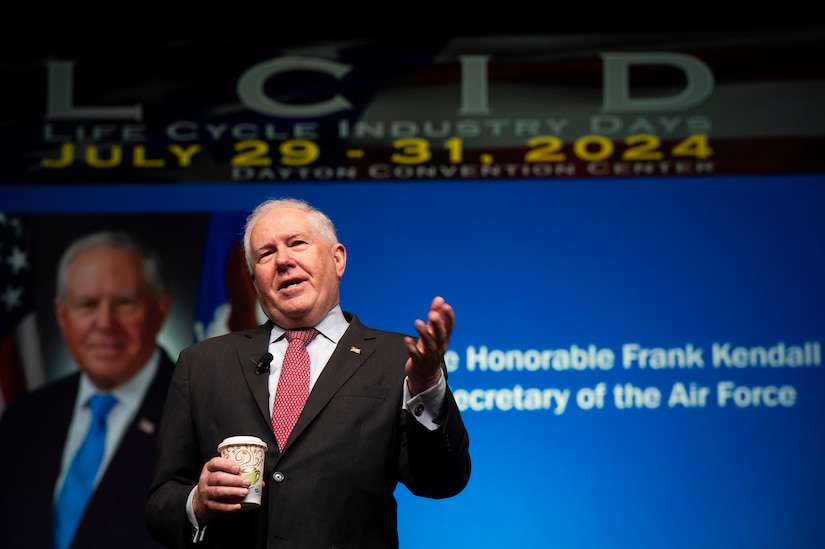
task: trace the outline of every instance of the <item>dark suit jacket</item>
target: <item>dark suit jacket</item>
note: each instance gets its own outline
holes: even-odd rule
[[[0,468],[3,478],[0,494],[0,546],[4,549],[51,549],[54,488],[60,472],[60,463],[81,375],[77,373],[49,384],[12,402],[0,418]],[[132,423],[124,434],[123,439],[91,499],[77,532],[72,549],[155,549],[161,546],[146,533],[144,517],[145,499],[152,479],[159,426],[163,407],[175,363],[162,351],[158,370]],[[28,452],[32,446],[38,451]]]
[[[181,352],[162,422],[156,475],[147,504],[147,523],[152,534],[170,548],[191,545],[192,529],[184,513],[186,498],[198,480],[203,464],[218,454],[217,446],[226,436],[255,435],[267,442],[262,508],[220,516],[207,525],[203,547],[316,549],[321,548],[386,549],[398,546],[396,503],[393,492],[400,480],[415,494],[435,498],[449,497],[461,491],[470,479],[469,438],[452,395],[448,392],[440,429],[430,432],[402,410],[404,365],[408,357],[402,335],[366,328],[350,313],[344,313],[351,323],[316,383],[283,453],[279,453],[270,424],[267,375],[256,375],[254,359],[267,351],[271,324],[207,340]],[[434,518],[422,516],[422,526]]]

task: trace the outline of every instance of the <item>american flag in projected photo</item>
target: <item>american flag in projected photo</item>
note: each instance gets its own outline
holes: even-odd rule
[[[32,260],[23,218],[0,213],[0,412],[15,398],[42,385],[46,378],[41,356],[40,345],[34,311],[34,288]]]

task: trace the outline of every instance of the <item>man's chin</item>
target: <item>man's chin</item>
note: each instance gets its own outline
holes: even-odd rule
[[[276,323],[285,328],[305,327],[312,324],[307,324],[312,318],[313,309],[309,307],[286,306],[279,309]]]
[[[104,353],[87,356],[85,362],[87,370],[103,373],[115,373],[120,372],[128,368],[129,359],[122,354],[114,353]]]
[[[301,316],[309,313],[312,309],[313,301],[306,296],[298,292],[288,295],[281,295],[278,300],[274,302],[274,307],[284,315],[290,317]]]
[[[114,388],[121,385],[130,379],[136,372],[140,368],[134,366],[134,361],[122,356],[116,358],[102,357],[98,357],[88,360],[83,368],[90,379],[98,388],[106,390]]]

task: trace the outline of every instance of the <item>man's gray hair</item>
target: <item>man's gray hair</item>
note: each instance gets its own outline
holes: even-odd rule
[[[245,260],[248,272],[253,273],[255,260],[253,251],[251,247],[251,234],[254,226],[261,217],[275,209],[284,208],[291,208],[300,210],[308,213],[314,230],[324,242],[333,245],[338,243],[337,233],[333,223],[329,217],[321,211],[303,200],[291,198],[282,198],[278,199],[269,199],[258,205],[247,218],[244,230],[243,243]]]
[[[58,265],[56,288],[56,296],[59,300],[64,297],[68,289],[68,268],[72,261],[81,253],[94,248],[107,247],[127,251],[142,257],[142,273],[143,279],[154,295],[159,296],[165,293],[165,284],[162,276],[160,259],[156,253],[149,245],[139,238],[126,232],[105,230],[83,236],[72,242],[64,252]]]

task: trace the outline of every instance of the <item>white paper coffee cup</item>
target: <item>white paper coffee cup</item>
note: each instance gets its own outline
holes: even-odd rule
[[[265,456],[267,445],[263,440],[253,436],[234,436],[225,439],[218,445],[218,451],[222,457],[237,462],[240,467],[240,474],[245,476],[250,480],[249,493],[241,503],[242,509],[251,509],[259,507],[261,503]]]

